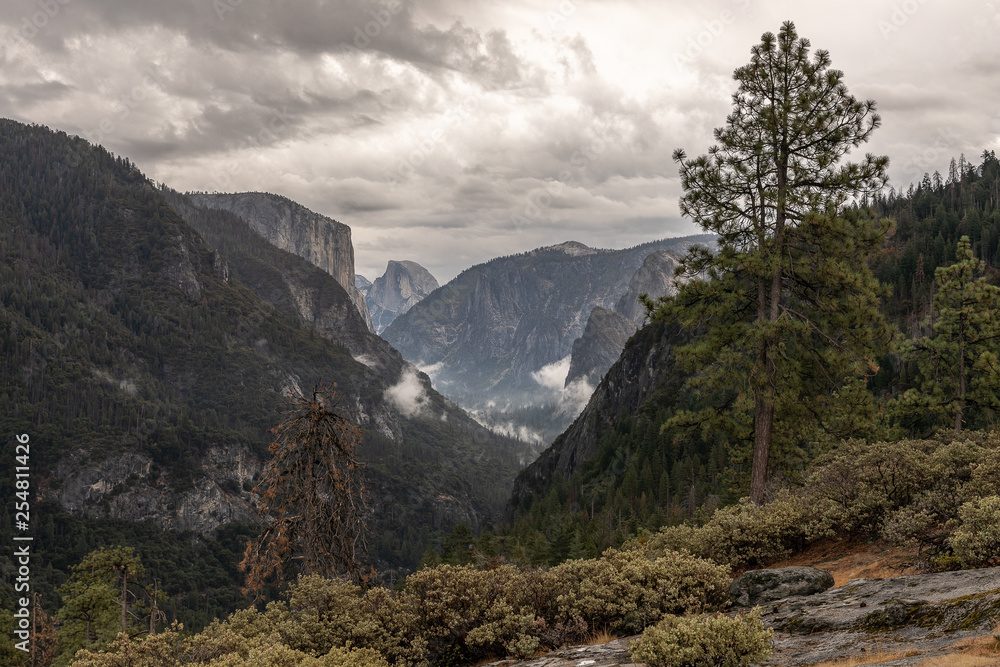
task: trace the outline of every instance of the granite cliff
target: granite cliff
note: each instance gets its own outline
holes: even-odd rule
[[[424,298],[439,287],[437,280],[423,267],[416,262],[390,260],[387,266],[386,272],[363,290],[375,331],[380,334],[399,316],[405,313]]]
[[[491,261],[468,269],[396,319],[382,334],[405,357],[430,372],[439,390],[469,409],[478,409],[486,422],[491,411],[535,407],[547,404],[559,407],[549,413],[560,423],[559,431],[567,425],[589,393],[581,391],[582,383],[565,392],[574,342],[584,334],[588,317],[596,307],[611,312],[630,290],[630,284],[648,256],[662,250],[683,253],[691,244],[708,241],[712,237],[702,236],[658,241],[623,250],[599,250],[573,241]]]
[[[499,514],[524,449],[488,431],[432,388],[429,379],[370,331],[339,280],[297,255],[277,249],[234,213],[199,207],[179,194],[154,186],[130,161],[48,128],[0,120],[0,254],[0,346],[2,350],[0,431],[29,434],[43,445],[32,460],[40,500],[55,500],[59,511],[98,519],[141,520],[166,528],[208,534],[226,523],[252,518],[253,480],[268,455],[269,432],[289,391],[308,391],[319,382],[335,382],[345,397],[343,404],[365,433],[359,451],[368,468],[372,502],[373,549],[379,569],[415,566],[435,535],[463,522],[476,528]],[[13,456],[12,441],[0,445],[5,456]]]
[[[227,194],[192,193],[188,196],[196,205],[230,211],[245,220],[249,226],[275,246],[299,256],[333,276],[346,291],[366,322],[370,325],[371,320],[365,300],[355,285],[354,254],[350,227],[328,217],[312,211],[290,199],[274,194],[250,192]]]
[[[646,309],[639,299],[641,293],[653,298],[672,295],[676,293],[674,272],[681,257],[678,252],[670,250],[659,250],[648,255],[632,277],[627,290],[618,301],[613,310],[597,307],[592,311],[582,334],[573,344],[569,371],[565,381],[566,386],[583,381],[589,386],[595,386],[620,355],[628,339],[646,320]]]

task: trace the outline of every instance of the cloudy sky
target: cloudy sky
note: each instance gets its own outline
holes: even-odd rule
[[[484,259],[573,239],[598,247],[625,247],[649,240],[698,232],[678,214],[679,182],[670,153],[680,146],[692,155],[708,151],[712,128],[724,124],[734,86],[732,71],[749,60],[750,47],[790,18],[815,48],[827,49],[854,96],[875,99],[884,124],[865,149],[891,156],[891,184],[904,187],[927,171],[946,171],[950,157],[1000,148],[1000,3],[972,0],[829,0],[822,2],[743,0],[502,0],[0,0],[0,115],[78,134],[134,160],[149,176],[180,190],[232,191],[259,190],[282,194],[352,226],[358,271],[374,279],[391,259],[417,260],[443,282]]]

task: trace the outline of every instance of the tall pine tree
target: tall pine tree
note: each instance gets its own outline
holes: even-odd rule
[[[698,158],[688,159],[682,149],[675,152],[685,193],[680,202],[681,212],[718,237],[717,252],[695,248],[680,268],[689,275],[710,277],[686,283],[662,313],[673,313],[688,326],[703,326],[707,332],[678,356],[695,371],[694,386],[709,390],[721,408],[679,415],[674,422],[726,428],[731,440],[752,441],[750,495],[757,504],[764,500],[776,423],[780,422],[789,441],[806,421],[814,424],[826,399],[849,378],[873,372],[873,350],[890,336],[876,305],[877,286],[863,260],[878,243],[885,226],[861,215],[843,216],[844,205],[885,186],[888,158],[868,155],[859,163],[842,163],[849,151],[867,140],[880,123],[873,101],[860,102],[847,92],[842,72],[831,69],[829,53],[819,49],[811,59],[808,40],[798,37],[793,23],[785,22],[777,36],[767,32],[753,49],[751,62],[733,73],[738,86],[725,127],[715,130],[717,145]]]

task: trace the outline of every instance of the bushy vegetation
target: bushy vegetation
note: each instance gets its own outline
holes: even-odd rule
[[[962,563],[971,566],[986,566],[1000,563],[1000,496],[992,495],[964,503],[959,509],[959,519],[961,524],[952,535],[951,542],[955,554]]]
[[[687,617],[669,616],[656,625],[647,628],[640,639],[631,646],[631,655],[634,661],[647,663],[652,667],[744,667],[766,661],[772,653],[770,640],[774,633],[773,629],[765,629],[757,610],[749,614],[741,614],[731,618],[720,614]]]
[[[684,549],[696,555],[739,568],[767,565],[825,536],[880,538],[899,544],[917,545],[928,560],[953,553],[964,565],[980,567],[1000,558],[1000,508],[998,467],[1000,460],[1000,433],[941,431],[934,438],[886,442],[846,441],[818,459],[808,468],[802,488],[780,491],[774,499],[759,507],[745,501],[716,511],[704,524],[666,527],[651,536],[634,539],[625,548],[653,557],[670,550]]]
[[[79,139],[44,128],[0,119],[0,432],[32,435],[32,478],[44,481],[47,503],[32,506],[37,539],[32,584],[52,613],[63,604],[56,591],[70,576],[69,568],[99,546],[133,544],[168,598],[165,611],[194,630],[246,603],[238,591],[242,578],[236,570],[249,530],[224,526],[216,537],[179,535],[145,525],[111,519],[122,496],[106,495],[86,509],[97,521],[65,513],[58,502],[60,480],[56,466],[95,465],[128,452],[152,461],[147,475],[120,483],[115,490],[125,494],[145,485],[167,495],[185,492],[204,479],[203,463],[215,445],[238,445],[264,457],[285,382],[306,386],[332,380],[361,405],[382,405],[385,385],[337,341],[328,339],[292,316],[283,291],[269,305],[250,286],[266,293],[295,280],[323,295],[317,309],[346,296],[331,277],[301,259],[272,247],[236,216],[196,208],[178,194],[156,189],[130,161]],[[370,465],[370,489],[393,511],[377,512],[372,523],[371,559],[387,577],[414,569],[427,548],[455,525],[440,505],[439,491],[466,501],[477,517],[500,511],[522,449],[509,439],[497,438],[451,408],[443,422],[444,398],[433,394],[434,417],[401,419],[402,438],[392,439],[370,428],[358,452]],[[250,487],[232,478],[215,481],[228,497],[250,501]],[[12,506],[0,511],[0,538],[12,534]],[[13,462],[14,438],[0,441],[0,459]],[[0,497],[13,498],[13,476],[0,478]],[[177,212],[180,208],[200,224],[196,232]],[[0,598],[10,587],[1,582]]]
[[[348,658],[362,664],[467,664],[492,656],[528,657],[538,649],[578,640],[597,628],[633,633],[674,614],[699,613],[723,608],[728,602],[729,569],[686,554],[670,553],[651,560],[639,553],[610,551],[597,559],[570,561],[552,569],[523,569],[507,564],[487,567],[440,565],[411,574],[398,592],[379,587],[364,590],[351,582],[312,575],[302,576],[291,586],[284,601],[270,602],[263,611],[249,607],[213,624],[197,635],[183,637],[177,628],[145,639],[127,639],[122,635],[105,650],[80,654],[74,665],[92,667],[125,664],[211,664],[298,664],[337,665]]]

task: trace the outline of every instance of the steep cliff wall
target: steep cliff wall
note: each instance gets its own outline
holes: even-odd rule
[[[628,290],[630,281],[650,254],[662,249],[682,252],[693,243],[707,241],[708,236],[661,240],[624,250],[599,250],[570,242],[492,261],[467,270],[399,317],[382,334],[408,360],[433,369],[436,384],[441,390],[464,405],[476,407],[494,401],[531,402],[552,399],[551,390],[539,385],[539,374],[546,367],[563,362],[570,356],[574,341],[583,334],[588,316],[596,306],[611,311]]]
[[[350,227],[326,216],[316,213],[293,201],[281,196],[264,193],[204,194],[189,194],[190,199],[197,205],[231,211],[241,217],[257,232],[275,246],[299,256],[330,274],[345,289],[369,327],[371,320],[364,297],[355,286],[355,263]]]
[[[685,338],[676,325],[662,322],[654,322],[639,330],[627,343],[621,355],[604,377],[582,412],[567,430],[531,464],[519,473],[515,481],[509,507],[509,512],[528,507],[536,496],[544,493],[556,479],[566,479],[586,461],[596,455],[601,436],[612,427],[621,414],[633,414],[657,391],[678,392],[683,380],[673,371],[673,353],[675,346],[684,342]]]
[[[566,386],[582,381],[594,386],[617,359],[629,338],[643,323],[646,317],[646,308],[638,299],[642,293],[654,298],[676,294],[674,272],[681,257],[680,253],[672,250],[659,250],[648,255],[632,277],[627,290],[618,301],[613,311],[597,307],[592,311],[582,334],[573,344],[570,369],[565,381]]]
[[[439,287],[437,280],[422,266],[415,261],[388,261],[386,272],[374,281],[364,293],[376,332],[380,333],[391,324],[394,319],[403,314]]]

